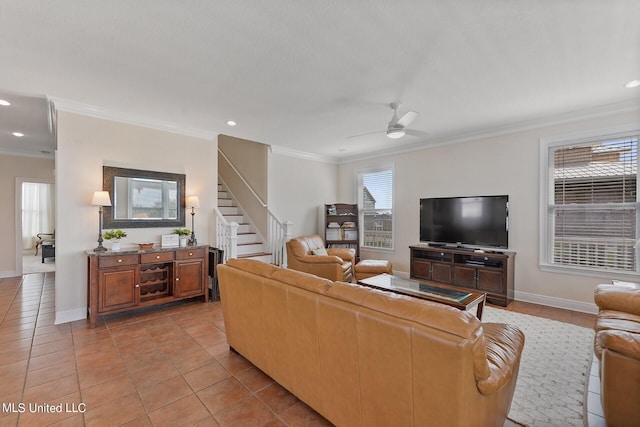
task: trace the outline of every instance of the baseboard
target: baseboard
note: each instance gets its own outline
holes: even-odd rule
[[[593,314],[598,314],[598,308],[595,303],[588,303],[566,299],[542,295],[519,291],[514,291],[514,299],[518,301],[528,302],[553,307],[569,310]]]
[[[86,319],[87,317],[87,307],[70,310],[56,312],[55,320],[54,324],[56,325]]]
[[[17,275],[15,271],[0,271],[0,278],[6,278],[17,277],[20,275]]]
[[[514,291],[514,300],[543,305],[558,308],[575,311],[593,314],[598,314],[598,308],[595,303],[588,303],[555,297],[542,295],[519,291]],[[410,277],[409,272],[393,271],[393,274],[404,279],[409,279]]]

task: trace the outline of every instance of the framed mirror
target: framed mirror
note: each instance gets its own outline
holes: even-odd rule
[[[104,207],[103,228],[110,228],[185,227],[185,191],[186,175],[169,173],[103,166],[103,190],[108,191],[111,197],[112,207]]]

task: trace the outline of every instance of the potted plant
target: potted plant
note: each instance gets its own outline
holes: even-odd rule
[[[115,230],[111,230],[107,231],[102,235],[105,240],[112,240],[111,247],[111,251],[120,251],[120,239],[121,239],[127,236],[127,233],[119,229]]]
[[[173,234],[177,234],[179,237],[179,246],[182,247],[186,247],[187,245],[187,239],[191,232],[189,229],[185,228],[178,228],[173,231]]]

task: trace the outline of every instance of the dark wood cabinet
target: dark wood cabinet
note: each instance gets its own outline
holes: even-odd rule
[[[336,248],[340,247],[347,248],[353,248],[356,252],[356,263],[359,259],[359,221],[358,208],[357,204],[334,203],[336,204],[325,204],[325,244],[327,248]]]
[[[514,266],[515,252],[497,252],[489,251],[481,252],[463,248],[447,248],[423,246],[411,246],[410,276],[414,279],[444,283],[463,288],[472,289],[487,293],[487,300],[492,303],[506,307],[513,299],[514,287]]]
[[[207,270],[205,267],[205,249],[195,249],[193,250],[182,250],[176,252],[176,257],[175,292],[177,297],[186,297],[202,295],[207,282]]]
[[[208,301],[208,259],[207,255],[208,246],[195,246],[188,248],[177,248],[140,251],[105,252],[101,253],[88,252],[88,315],[91,327],[95,327],[96,315],[109,314],[125,311],[144,306],[159,304],[180,299],[202,296]]]
[[[102,269],[99,273],[99,282],[98,286],[99,290],[98,301],[99,311],[105,313],[111,311],[115,311],[139,305],[139,285],[136,279],[137,273],[137,267],[125,266],[123,267],[113,267]]]

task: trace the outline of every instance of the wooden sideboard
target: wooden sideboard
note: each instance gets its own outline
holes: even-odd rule
[[[112,314],[146,306],[160,304],[204,295],[204,301],[208,301],[208,245],[182,248],[168,248],[140,251],[109,251],[98,253],[87,251],[88,267],[88,316],[91,327],[95,327],[96,317],[100,315]]]
[[[459,248],[453,248],[418,246],[410,246],[410,277],[414,279],[430,281],[476,290],[487,294],[487,301],[502,306],[507,306],[513,301],[514,289],[514,266],[515,252],[508,252],[476,251]]]

